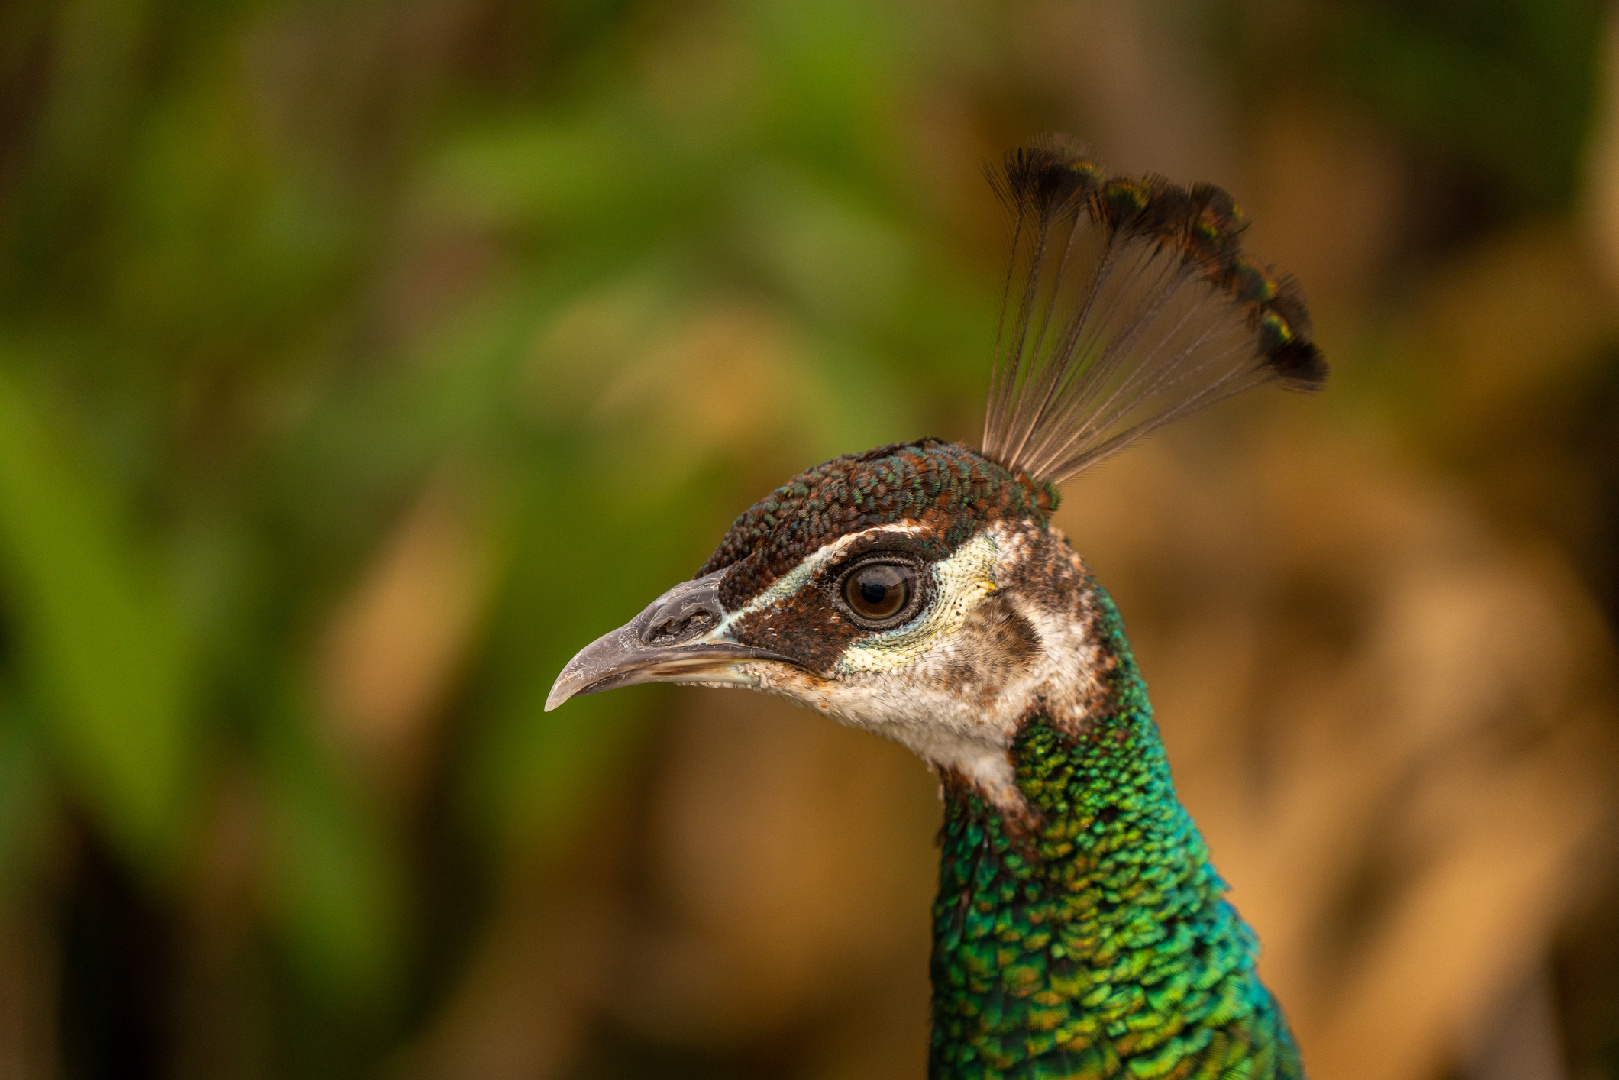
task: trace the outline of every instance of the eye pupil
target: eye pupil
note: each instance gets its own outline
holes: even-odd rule
[[[910,598],[913,572],[909,566],[887,563],[872,563],[860,567],[850,574],[844,585],[844,597],[850,608],[858,615],[870,620],[883,620],[893,617],[904,609]]]

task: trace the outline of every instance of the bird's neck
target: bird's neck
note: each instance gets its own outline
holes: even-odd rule
[[[947,776],[939,894],[934,909],[933,1012],[929,1078],[1187,1076],[1223,1060],[1208,1076],[1245,1061],[1251,1080],[1304,1075],[1284,1018],[1253,970],[1258,942],[1228,902],[1203,840],[1174,792],[1164,749],[1116,609],[1103,590],[1088,583],[1108,690],[1099,706],[1078,730],[1062,730],[1047,717],[1034,715],[1022,726],[1011,751],[1019,789],[1031,812],[1019,816],[987,800],[967,781]]]

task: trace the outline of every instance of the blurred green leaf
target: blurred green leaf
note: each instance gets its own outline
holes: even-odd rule
[[[854,329],[874,324],[885,318],[915,269],[909,242],[895,222],[790,166],[769,161],[751,169],[738,185],[738,230],[746,255],[764,270],[766,279],[816,317]]]
[[[587,234],[599,243],[604,235],[639,246],[665,228],[685,221],[676,211],[702,192],[707,164],[667,138],[653,118],[625,102],[614,102],[615,108],[537,117],[528,115],[475,125],[457,136],[431,162],[421,197],[437,212],[467,225],[555,233]]]
[[[171,871],[188,823],[197,750],[191,646],[156,576],[146,564],[112,498],[72,461],[62,442],[24,398],[18,382],[0,369],[0,580],[16,613],[17,630],[54,753],[60,756],[77,796],[138,869]]]
[[[393,845],[377,811],[362,800],[352,779],[344,776],[316,736],[312,714],[292,706],[270,719],[259,757],[267,807],[269,856],[265,885],[265,903],[305,988],[324,1006],[349,1014],[374,1014],[395,1004],[405,960],[405,885]]]
[[[1459,6],[1451,0],[1384,0],[1344,6],[1332,27],[1327,52],[1337,81],[1426,151],[1442,150],[1509,183],[1515,195],[1546,208],[1564,205],[1573,195],[1583,162],[1583,149],[1596,94],[1597,54],[1591,45],[1599,38],[1603,8],[1593,0],[1491,0]]]
[[[0,902],[8,890],[26,887],[48,831],[48,766],[10,688],[0,686]]]
[[[352,247],[356,228],[328,184],[324,190],[305,169],[276,167],[260,124],[241,94],[222,94],[214,82],[203,81],[164,102],[142,126],[120,202],[114,241],[122,250],[112,285],[114,309],[122,324],[153,343],[166,364],[202,359],[217,365],[239,363],[246,357],[274,359],[289,336],[305,331],[300,321],[323,310],[343,295],[339,274]]]

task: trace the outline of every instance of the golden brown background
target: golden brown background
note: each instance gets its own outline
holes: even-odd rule
[[[1619,715],[1612,632],[1619,609],[1619,17],[1578,0],[1011,2],[980,0],[602,0],[9,0],[0,6],[0,1077],[750,1078],[821,1080],[921,1076],[937,795],[926,769],[901,750],[756,695],[644,687],[540,709],[566,657],[698,566],[734,514],[795,471],[837,453],[930,434],[976,439],[1007,232],[978,167],[1034,131],[1072,130],[1113,168],[1224,183],[1252,216],[1251,247],[1303,279],[1335,379],[1316,399],[1266,392],[1198,418],[1069,485],[1059,520],[1120,601],[1150,683],[1181,789],[1265,947],[1264,964],[1319,1080],[1619,1079]]]

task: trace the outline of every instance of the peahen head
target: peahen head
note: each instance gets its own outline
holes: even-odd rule
[[[1048,522],[1057,492],[958,444],[927,440],[836,458],[796,477],[742,514],[694,579],[667,591],[631,622],[586,648],[565,668],[547,704],[552,707],[575,695],[648,681],[743,686],[785,696],[833,717],[904,743],[934,766],[971,777],[1000,801],[1013,796],[1007,751],[1019,720],[1036,701],[1077,718],[1083,710],[1089,652],[1075,557]]]
[[[1080,562],[1050,521],[1059,482],[1176,417],[1265,381],[1312,389],[1326,374],[1297,291],[1241,252],[1242,218],[1224,191],[1207,185],[1186,189],[1159,179],[1106,178],[1083,154],[1060,142],[1012,151],[991,181],[1015,214],[1013,245],[983,451],[932,439],[840,457],[800,474],[742,514],[694,578],[667,591],[627,625],[586,647],[562,672],[546,704],[552,709],[571,696],[651,681],[748,687],[788,697],[837,719],[904,743],[937,769],[957,773],[1002,807],[1019,800],[1009,750],[1021,723],[1036,712],[1075,730],[1084,724],[1099,690],[1095,623]]]

